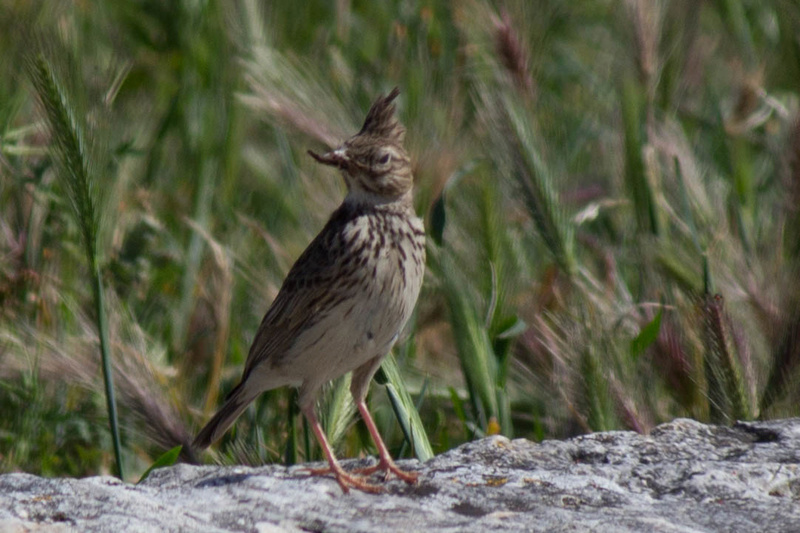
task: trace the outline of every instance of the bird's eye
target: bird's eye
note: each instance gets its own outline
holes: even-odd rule
[[[387,164],[391,158],[391,156],[388,152],[378,159],[378,164],[383,165]]]

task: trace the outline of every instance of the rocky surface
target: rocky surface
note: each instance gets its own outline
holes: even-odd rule
[[[709,426],[681,419],[658,427],[648,437],[629,432],[598,433],[565,441],[533,442],[495,437],[469,443],[422,464],[411,460],[400,464],[422,473],[414,487],[398,481],[387,481],[385,494],[343,493],[332,479],[308,476],[298,467],[267,466],[258,468],[179,465],[157,470],[143,484],[130,485],[109,477],[78,479],[47,479],[25,474],[0,475],[0,531],[201,531],[212,532],[235,531],[435,531],[662,532],[800,532],[800,419],[737,424],[732,428]]]

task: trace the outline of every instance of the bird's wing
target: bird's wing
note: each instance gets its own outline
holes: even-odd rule
[[[327,313],[344,294],[340,284],[335,283],[342,273],[341,249],[345,246],[342,220],[337,220],[338,211],[297,260],[287,276],[277,296],[265,315],[257,332],[249,353],[244,372],[243,381],[247,377],[251,370],[258,365],[266,363],[272,366],[278,364],[301,335],[324,317]]]

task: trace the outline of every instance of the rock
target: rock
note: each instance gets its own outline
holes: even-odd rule
[[[660,532],[800,532],[800,419],[736,424],[733,428],[706,425],[681,418],[655,428],[648,437],[630,432],[597,433],[563,441],[534,442],[494,437],[462,445],[423,464],[401,460],[402,466],[422,472],[414,487],[395,480],[387,482],[385,494],[343,493],[332,478],[306,476],[301,467],[266,466],[257,468],[178,465],[157,470],[144,482],[134,486],[106,476],[81,479],[48,479],[26,474],[0,475],[0,531],[89,531],[119,533],[126,531],[253,531],[266,533],[304,531],[435,531]],[[345,461],[345,466],[363,466],[363,461]]]

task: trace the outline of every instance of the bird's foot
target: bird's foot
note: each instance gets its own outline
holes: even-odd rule
[[[390,459],[380,459],[377,465],[369,467],[354,470],[355,473],[363,475],[370,475],[379,471],[384,472],[384,480],[389,479],[392,474],[409,484],[414,484],[419,477],[419,473],[405,471],[401,469]]]
[[[309,468],[301,469],[313,476],[324,476],[333,475],[344,493],[348,493],[351,488],[364,492],[376,494],[384,491],[383,487],[369,483],[363,476],[350,474],[337,465],[337,467]]]

